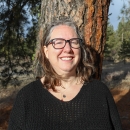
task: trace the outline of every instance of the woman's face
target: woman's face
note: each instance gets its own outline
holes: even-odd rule
[[[62,49],[56,49],[51,45],[53,44],[49,44],[46,48],[46,46],[44,46],[44,51],[46,56],[53,68],[56,72],[57,74],[62,75],[66,74],[75,75],[76,69],[81,57],[81,50],[80,48],[76,49],[72,48],[71,47],[68,42],[67,42],[65,47]],[[52,39],[58,38],[62,38],[66,40],[69,40],[73,38],[77,38],[77,35],[75,31],[72,27],[65,25],[58,25],[60,26],[56,26],[51,33],[50,37],[50,41]]]

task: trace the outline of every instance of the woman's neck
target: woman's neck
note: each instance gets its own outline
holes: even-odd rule
[[[71,86],[75,86],[76,85],[81,84],[81,78],[74,76],[72,76],[68,78],[63,78],[61,81],[61,87],[65,88],[65,89]]]

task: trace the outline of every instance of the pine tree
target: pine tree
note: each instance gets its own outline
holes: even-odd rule
[[[104,50],[104,55],[105,59],[112,60],[114,60],[114,56],[113,58],[114,55],[114,51],[115,52],[113,48],[114,48],[116,41],[116,35],[112,25],[111,26],[109,22],[107,28],[107,33],[106,42]]]
[[[40,6],[41,2],[38,0],[9,0],[11,1],[5,0],[1,0],[0,4],[1,8],[0,7],[1,12],[0,13],[0,59],[0,67],[3,69],[0,69],[0,75],[1,73],[0,79],[5,87],[12,78],[14,73],[19,73],[18,67],[20,66],[22,69],[21,71],[25,73],[27,72],[29,67],[31,64],[34,52],[34,49],[36,45],[36,37],[37,37],[36,33],[38,22],[38,10],[40,13]],[[32,19],[32,21],[30,24],[30,19]]]
[[[124,60],[124,64],[125,63],[125,59],[128,58],[130,58],[130,41],[128,41],[124,40],[121,46],[119,53],[119,55],[122,60]]]

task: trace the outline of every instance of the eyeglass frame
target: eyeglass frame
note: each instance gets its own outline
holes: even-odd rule
[[[62,38],[53,38],[55,39],[51,39],[48,43],[47,46],[51,44],[52,44],[53,48],[56,49],[63,49],[66,45],[67,41],[68,42],[71,48],[78,49],[81,47],[81,44],[83,40],[80,38],[74,38],[67,40],[66,40]],[[65,45],[61,48],[55,48],[54,44],[56,43],[52,41],[55,40],[59,40],[57,39],[62,40],[66,41],[65,42]],[[75,40],[78,39],[79,40],[79,44],[80,44],[78,48],[75,48],[71,46],[71,40]]]

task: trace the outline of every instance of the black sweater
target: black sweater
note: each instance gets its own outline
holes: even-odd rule
[[[120,119],[118,114],[117,109],[111,94],[109,90],[102,82],[94,80],[94,81],[87,83],[84,84],[81,89],[79,93],[70,101],[63,102],[55,97],[45,89],[44,89],[42,84],[40,80],[38,80],[31,83],[20,90],[16,98],[10,117],[9,125],[8,130],[122,130],[121,125]]]

